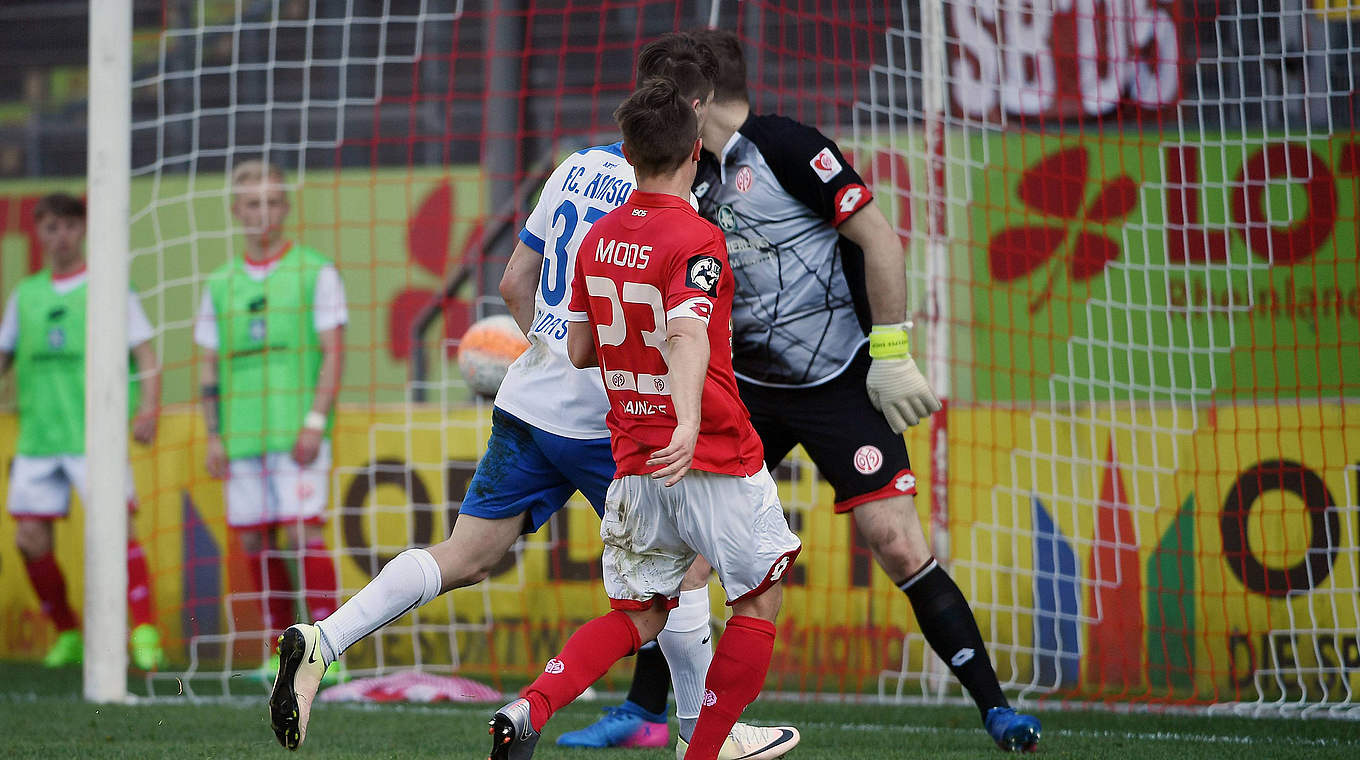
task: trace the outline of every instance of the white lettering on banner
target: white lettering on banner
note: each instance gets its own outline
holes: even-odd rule
[[[1036,7],[1029,13],[1022,13],[1013,7],[1004,16],[1005,38],[1005,65],[1002,71],[1001,100],[1003,109],[1010,113],[1037,114],[1045,112],[1052,106],[1057,90],[1052,49],[1048,46],[1053,21],[1052,14]],[[1013,0],[1007,5],[1019,5]]]
[[[1073,116],[1082,113],[1101,116],[1127,102],[1153,110],[1173,104],[1179,99],[1180,42],[1172,14],[1173,0],[959,0],[951,4],[950,22],[957,41],[951,51],[952,96],[955,105],[965,116],[985,117],[997,109],[1017,115]]]

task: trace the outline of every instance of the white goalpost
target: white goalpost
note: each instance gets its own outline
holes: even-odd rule
[[[93,702],[117,702],[127,697],[127,571],[124,548],[127,542],[128,402],[127,294],[129,287],[130,144],[132,0],[91,0],[89,22],[88,195],[87,232],[89,241],[86,376],[86,450],[89,494],[85,509],[84,697]]]

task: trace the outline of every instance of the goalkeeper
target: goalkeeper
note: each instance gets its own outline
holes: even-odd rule
[[[251,160],[237,164],[231,176],[232,212],[245,243],[243,255],[235,256],[208,278],[195,326],[194,340],[203,350],[200,374],[203,407],[208,433],[206,468],[213,477],[226,480],[227,524],[237,534],[248,561],[252,591],[261,594],[265,629],[270,632],[295,620],[294,588],[301,590],[311,617],[326,617],[336,608],[338,592],[337,572],[325,545],[322,524],[327,503],[331,463],[330,433],[342,369],[344,328],[349,318],[342,282],[334,265],[314,249],[287,240],[280,235],[290,207],[281,170],[262,161]],[[298,584],[291,579],[284,549],[300,553]],[[271,681],[278,669],[276,653],[259,675]],[[287,544],[279,543],[278,528],[287,532]]]
[[[51,668],[82,662],[83,642],[79,622],[68,601],[63,574],[53,555],[53,521],[68,515],[70,491],[74,488],[89,507],[85,452],[85,359],[87,316],[87,278],[84,247],[85,205],[80,199],[59,192],[42,198],[34,209],[37,236],[48,267],[20,281],[8,301],[0,327],[0,372],[15,367],[19,431],[9,484],[8,509],[17,521],[16,542],[42,610],[55,624],[58,639],[43,660]],[[127,593],[133,664],[148,671],[157,667],[163,660],[159,634],[154,625],[149,573],[145,554],[135,536],[131,510],[135,508],[135,493],[129,472],[128,490]],[[131,425],[135,441],[150,444],[156,435],[160,387],[158,360],[151,342],[154,332],[135,294],[128,293],[127,338],[138,379],[130,390],[130,402],[142,395]]]
[[[925,638],[974,699],[990,737],[1005,750],[1034,749],[1040,736],[1038,720],[1012,711],[1003,695],[967,599],[931,554],[914,506],[916,487],[902,433],[942,407],[908,352],[904,253],[899,238],[837,146],[817,130],[784,117],[751,113],[741,44],[735,34],[719,29],[693,33],[713,50],[719,64],[714,101],[701,129],[705,154],[693,187],[703,215],[723,230],[736,280],[733,351],[741,395],[764,446],[767,467],[772,470],[799,443],[835,490],[835,512],[850,512],[880,566],[907,596]]]

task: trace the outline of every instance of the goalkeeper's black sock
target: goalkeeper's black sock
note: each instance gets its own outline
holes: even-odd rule
[[[635,671],[627,699],[647,711],[656,714],[665,715],[667,711],[667,699],[670,686],[670,673],[664,656],[661,649],[653,640],[640,648],[636,655]]]
[[[908,597],[923,635],[932,648],[949,666],[952,672],[970,694],[985,720],[988,710],[994,707],[1006,707],[1008,703],[1000,687],[975,619],[964,595],[949,575],[933,557],[923,568],[897,585]]]

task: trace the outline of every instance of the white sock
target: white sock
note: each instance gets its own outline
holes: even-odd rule
[[[440,569],[434,557],[426,549],[414,548],[402,552],[386,564],[377,576],[332,614],[316,624],[321,631],[321,650],[326,663],[332,662],[353,644],[417,607],[431,601],[439,594],[442,584]]]
[[[670,612],[666,625],[657,637],[670,669],[681,736],[688,742],[701,709],[707,671],[713,657],[709,622],[710,612],[707,587],[681,592],[678,606]]]

